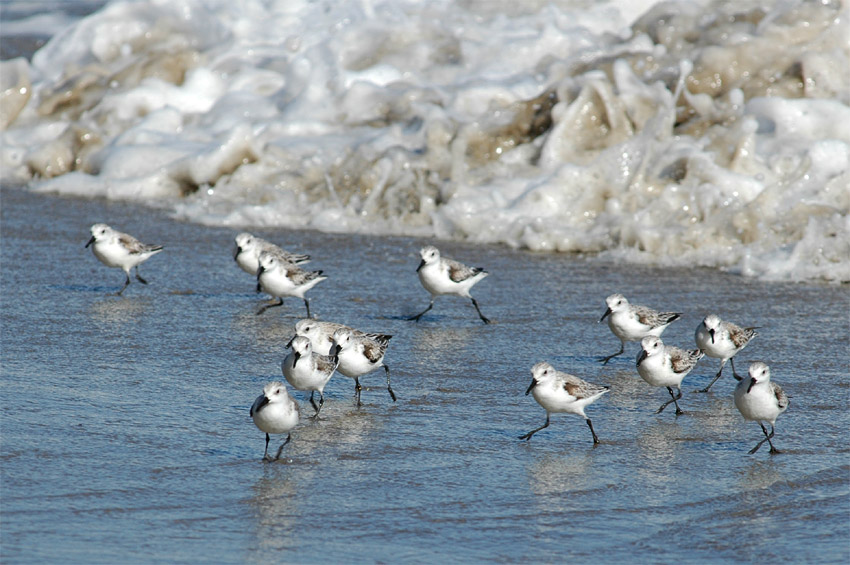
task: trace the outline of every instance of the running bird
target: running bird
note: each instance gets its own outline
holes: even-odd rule
[[[259,267],[257,275],[257,292],[263,291],[280,300],[276,303],[272,302],[263,306],[256,314],[259,315],[269,308],[282,306],[284,296],[293,296],[303,299],[306,309],[308,318],[311,316],[309,302],[303,295],[314,286],[328,277],[322,276],[322,271],[306,271],[291,263],[283,262],[273,253],[261,252],[259,259]]]
[[[789,398],[778,384],[771,382],[769,366],[762,362],[754,362],[749,367],[749,374],[747,378],[740,378],[734,393],[735,405],[745,419],[758,422],[765,436],[748,454],[754,454],[766,440],[770,446],[770,454],[782,453],[774,447],[771,440],[774,436],[776,418],[788,408]],[[764,425],[765,421],[770,423],[771,429],[769,435]]]
[[[359,377],[369,373],[383,366],[385,370],[387,382],[387,389],[393,401],[396,401],[396,396],[391,387],[389,367],[383,361],[391,335],[356,333],[347,328],[337,329],[333,335],[333,345],[331,353],[338,363],[337,369],[342,375],[355,379],[355,396],[358,406],[361,406],[360,397],[362,388],[359,382]]]
[[[666,312],[662,313],[641,305],[631,305],[622,294],[612,294],[606,299],[607,309],[598,322],[602,322],[607,316],[609,328],[621,342],[620,351],[608,356],[599,358],[600,363],[607,364],[611,359],[624,353],[624,344],[628,341],[638,341],[647,336],[653,336],[660,337],[668,325],[680,317],[681,313]]]
[[[585,419],[592,434],[594,445],[598,444],[599,440],[593,428],[591,420],[586,415],[584,411],[585,407],[591,404],[608,391],[610,387],[591,384],[573,375],[557,371],[551,364],[542,361],[532,367],[532,381],[525,394],[532,393],[535,400],[547,411],[546,422],[541,426],[518,438],[529,441],[535,433],[549,426],[551,413],[563,412],[576,414],[581,416]]]
[[[109,267],[119,267],[125,272],[126,278],[124,285],[116,295],[121,295],[130,283],[130,270],[135,267],[135,279],[144,284],[148,284],[146,280],[139,275],[139,265],[146,260],[163,249],[162,245],[150,245],[142,243],[132,236],[115,230],[102,222],[91,226],[91,237],[85,246],[87,249],[91,245],[94,254],[102,263]]]
[[[315,411],[313,418],[317,418],[324,402],[323,390],[337,368],[338,361],[331,357],[314,353],[309,337],[296,336],[288,343],[292,350],[284,359],[282,363],[282,372],[287,382],[297,390],[311,392],[309,400]],[[320,398],[318,406],[314,400],[314,392],[319,392]]]
[[[280,261],[296,264],[302,264],[310,261],[309,255],[301,254],[294,254],[284,250],[272,243],[246,232],[237,235],[235,239],[236,246],[234,254],[234,259],[241,269],[252,276],[256,276],[259,268],[259,255],[264,251],[275,254]]]
[[[695,339],[697,347],[704,351],[707,356],[721,359],[720,369],[708,386],[695,392],[708,392],[712,385],[721,377],[722,371],[727,361],[731,361],[733,376],[739,381],[742,377],[736,373],[734,366],[734,356],[747,346],[751,339],[759,334],[755,331],[757,327],[742,328],[730,322],[722,321],[716,314],[709,314],[697,328],[695,332]]]
[[[471,299],[472,303],[476,309],[481,320],[487,325],[492,322],[481,313],[478,303],[469,293],[472,286],[473,286],[489,274],[481,268],[472,268],[448,258],[442,258],[438,249],[432,246],[426,246],[420,250],[421,261],[417,269],[418,276],[422,285],[431,295],[430,304],[424,311],[408,319],[416,322],[426,313],[432,309],[436,296],[447,294],[451,294]]]
[[[265,433],[265,449],[263,461],[271,462],[279,459],[284,447],[291,439],[291,430],[295,428],[299,421],[300,412],[297,402],[289,396],[285,386],[280,381],[274,381],[265,385],[262,394],[256,398],[249,412],[256,426]],[[287,434],[287,438],[280,446],[274,459],[268,456],[268,447],[270,440],[270,434]]]
[[[666,387],[672,399],[662,404],[656,413],[660,413],[671,403],[676,404],[676,415],[684,414],[676,401],[682,398],[681,383],[684,377],[693,369],[704,354],[699,349],[687,351],[676,347],[664,345],[660,338],[653,336],[647,336],[642,339],[641,344],[642,349],[635,360],[638,373],[648,384],[658,387]],[[674,395],[672,387],[676,387],[679,395]]]

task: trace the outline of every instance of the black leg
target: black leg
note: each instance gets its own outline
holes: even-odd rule
[[[743,377],[742,377],[736,373],[734,366],[734,358],[730,358],[731,368],[732,366],[733,375],[737,381],[743,380]]]
[[[428,307],[423,311],[417,315],[411,317],[407,319],[411,321],[416,321],[418,322],[421,317],[426,313],[432,309],[434,303],[434,299],[432,298]]]
[[[678,389],[678,396],[674,395],[673,391],[671,387],[666,387],[672,399],[663,404],[656,412],[658,414],[662,412],[670,403],[674,403],[676,406],[676,415],[685,414],[678,405],[677,400],[682,398],[682,394],[681,389]]]
[[[126,274],[126,278],[125,282],[123,286],[115,295],[120,296],[129,285],[131,281],[129,275],[128,271]]]
[[[611,359],[624,353],[624,342],[621,341],[621,346],[619,351],[614,354],[610,355],[606,357],[601,357],[597,360],[599,361],[604,365],[608,363]]]
[[[274,299],[271,300],[273,301],[262,306],[258,312],[257,311],[256,315],[260,315],[268,309],[270,308],[282,306],[283,304],[283,299],[279,298],[277,303],[273,302]]]
[[[390,382],[390,371],[388,366],[384,365],[387,381],[387,389],[391,397],[394,402],[396,401],[396,396],[391,387]]]
[[[770,438],[772,437],[773,433],[769,434],[763,424],[759,420],[759,424],[764,434],[765,438],[760,441],[755,447],[748,452],[749,454],[753,454],[757,452],[760,447],[762,446],[765,441],[769,441],[772,449],[771,452],[773,452],[773,447],[772,442],[770,442]]]
[[[478,304],[476,300],[473,298],[471,298],[472,302],[476,309],[478,313],[481,320],[486,324],[490,324],[492,322],[482,314]]]
[[[275,457],[274,460],[275,461],[279,460],[283,450],[285,446],[289,443],[291,438],[291,434],[288,434],[286,439],[281,445],[278,449]]]
[[[270,437],[268,433],[266,433],[265,438],[265,448],[264,452],[263,461],[269,461],[273,460],[268,456],[268,446],[270,441]]]
[[[324,403],[323,391],[319,391],[320,397],[319,404],[315,414],[314,418],[318,419],[319,414]]]
[[[358,407],[363,405],[362,404],[360,399],[362,387],[359,382],[359,377],[355,377],[355,394],[356,404]]]
[[[307,314],[307,318],[311,318],[310,308],[308,299],[304,298],[304,302],[306,309]]]
[[[315,402],[314,399],[314,395],[315,391],[312,391],[309,400],[311,404],[316,412],[314,416],[318,414],[319,408]]]
[[[145,279],[140,276],[139,272],[139,268],[140,267],[136,266],[135,271],[135,278],[140,282],[147,285],[148,283]]]
[[[761,422],[758,422],[765,436],[755,447],[748,452],[750,454],[756,453],[766,440],[768,442],[771,448],[770,453],[775,454],[782,453],[774,447],[771,440],[774,435],[775,429],[772,424],[770,434]]]
[[[586,418],[586,421],[589,427],[592,434],[593,440],[594,445],[596,445],[600,443],[600,442],[593,428],[591,420],[588,418]]]
[[[723,369],[727,360],[723,360],[720,367],[719,371],[709,385],[704,388],[705,389],[700,389],[693,392],[703,393],[707,393],[717,380],[721,377]],[[734,368],[733,371],[734,373]]]
[[[533,435],[537,432],[549,426],[550,421],[549,417],[549,413],[547,412],[546,420],[544,424],[538,428],[537,428],[522,436],[518,436],[520,440],[530,440]]]

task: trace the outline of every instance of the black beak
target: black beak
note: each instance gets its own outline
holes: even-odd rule
[[[525,395],[529,395],[533,389],[537,384],[537,381],[533,378],[530,384],[525,393]]]
[[[331,348],[330,352],[329,352],[331,357],[337,358],[341,348],[339,344],[334,344]]]
[[[647,359],[647,354],[646,350],[642,349],[637,357],[636,366],[640,366],[643,360]]]
[[[419,272],[422,267],[425,266],[426,263],[424,259],[422,259],[416,270],[416,272]]]
[[[255,413],[259,412],[263,407],[269,403],[269,398],[264,395],[262,400],[260,402],[256,409]]]
[[[266,270],[264,268],[261,264],[258,269],[257,276],[257,281],[256,292],[258,293],[262,292],[261,284],[260,282],[260,278],[261,274]]]
[[[294,361],[293,362],[293,369],[297,364],[298,360],[301,358],[301,354],[298,352],[293,352]]]
[[[757,384],[757,382],[755,379],[751,378],[751,381],[746,392],[749,393],[755,384]]]
[[[96,240],[95,236],[92,236],[85,246],[85,248],[87,248],[96,241]]]
[[[606,310],[602,317],[600,318],[599,322],[602,322],[608,315],[612,313],[612,311],[609,306]]]
[[[286,345],[286,346],[284,347],[288,349],[292,347],[292,344],[295,338],[296,336],[297,338],[297,334],[293,336]]]
[[[714,345],[715,341],[715,329],[711,329],[710,328],[709,333],[711,337],[711,340]]]
[[[242,253],[242,249],[240,246],[236,246],[236,248],[234,254],[234,260],[236,260],[238,256]]]

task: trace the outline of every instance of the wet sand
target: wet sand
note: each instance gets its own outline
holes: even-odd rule
[[[398,402],[390,401],[381,370],[364,378],[363,408],[353,406],[353,381],[337,374],[328,385],[322,420],[303,419],[280,463],[262,463],[263,439],[247,412],[266,381],[279,378],[285,344],[305,309],[297,298],[258,317],[254,281],[232,262],[234,230],[181,223],[160,211],[122,203],[2,191],[2,557],[4,562],[251,562],[547,562],[579,559],[606,562],[753,561],[846,562],[850,559],[850,494],[848,342],[849,287],[763,283],[705,269],[655,269],[451,242],[437,242],[444,254],[491,272],[472,292],[495,325],[482,325],[468,300],[443,297],[419,324],[404,320],[429,304],[415,271],[421,239],[351,236],[277,230],[257,232],[293,251],[308,252],[329,278],[308,293],[315,316],[393,335],[387,358]],[[753,360],[763,360],[791,397],[791,407],[777,421],[775,443],[783,454],[746,454],[762,437],[758,424],[744,421],[733,406],[731,366],[709,394],[692,394],[710,381],[720,362],[705,358],[684,381],[683,415],[654,414],[667,392],[647,386],[634,371],[635,342],[605,368],[595,358],[616,351],[618,342],[600,319],[606,296],[614,291],[654,308],[684,312],[663,336],[666,343],[691,348],[695,326],[710,310],[739,324],[761,326],[760,335],[736,359],[739,373]],[[602,443],[594,448],[586,425],[575,415],[553,415],[551,426],[526,443],[516,437],[542,424],[546,413],[525,393],[533,364],[542,360],[612,390],[587,410]],[[123,282],[122,272],[102,266],[85,246],[91,224],[102,221],[167,249],[141,266],[149,286],[133,283],[121,297],[110,296]],[[312,412],[302,393],[295,393],[306,415]]]

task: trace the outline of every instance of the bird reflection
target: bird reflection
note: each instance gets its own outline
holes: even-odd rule
[[[120,298],[108,297],[92,304],[90,308],[90,316],[95,322],[121,325],[133,322],[150,306],[150,301],[146,298],[134,298],[124,297]]]
[[[533,464],[529,466],[527,474],[531,491],[536,495],[548,495],[587,490],[592,479],[591,474],[592,455],[586,452],[561,455],[547,455],[539,459]]]
[[[252,487],[253,495],[247,502],[253,508],[256,519],[256,549],[261,553],[271,550],[279,550],[295,547],[299,540],[291,539],[299,512],[298,503],[300,499],[295,478],[297,474],[292,472],[292,469],[282,465],[266,465],[263,474]]]

